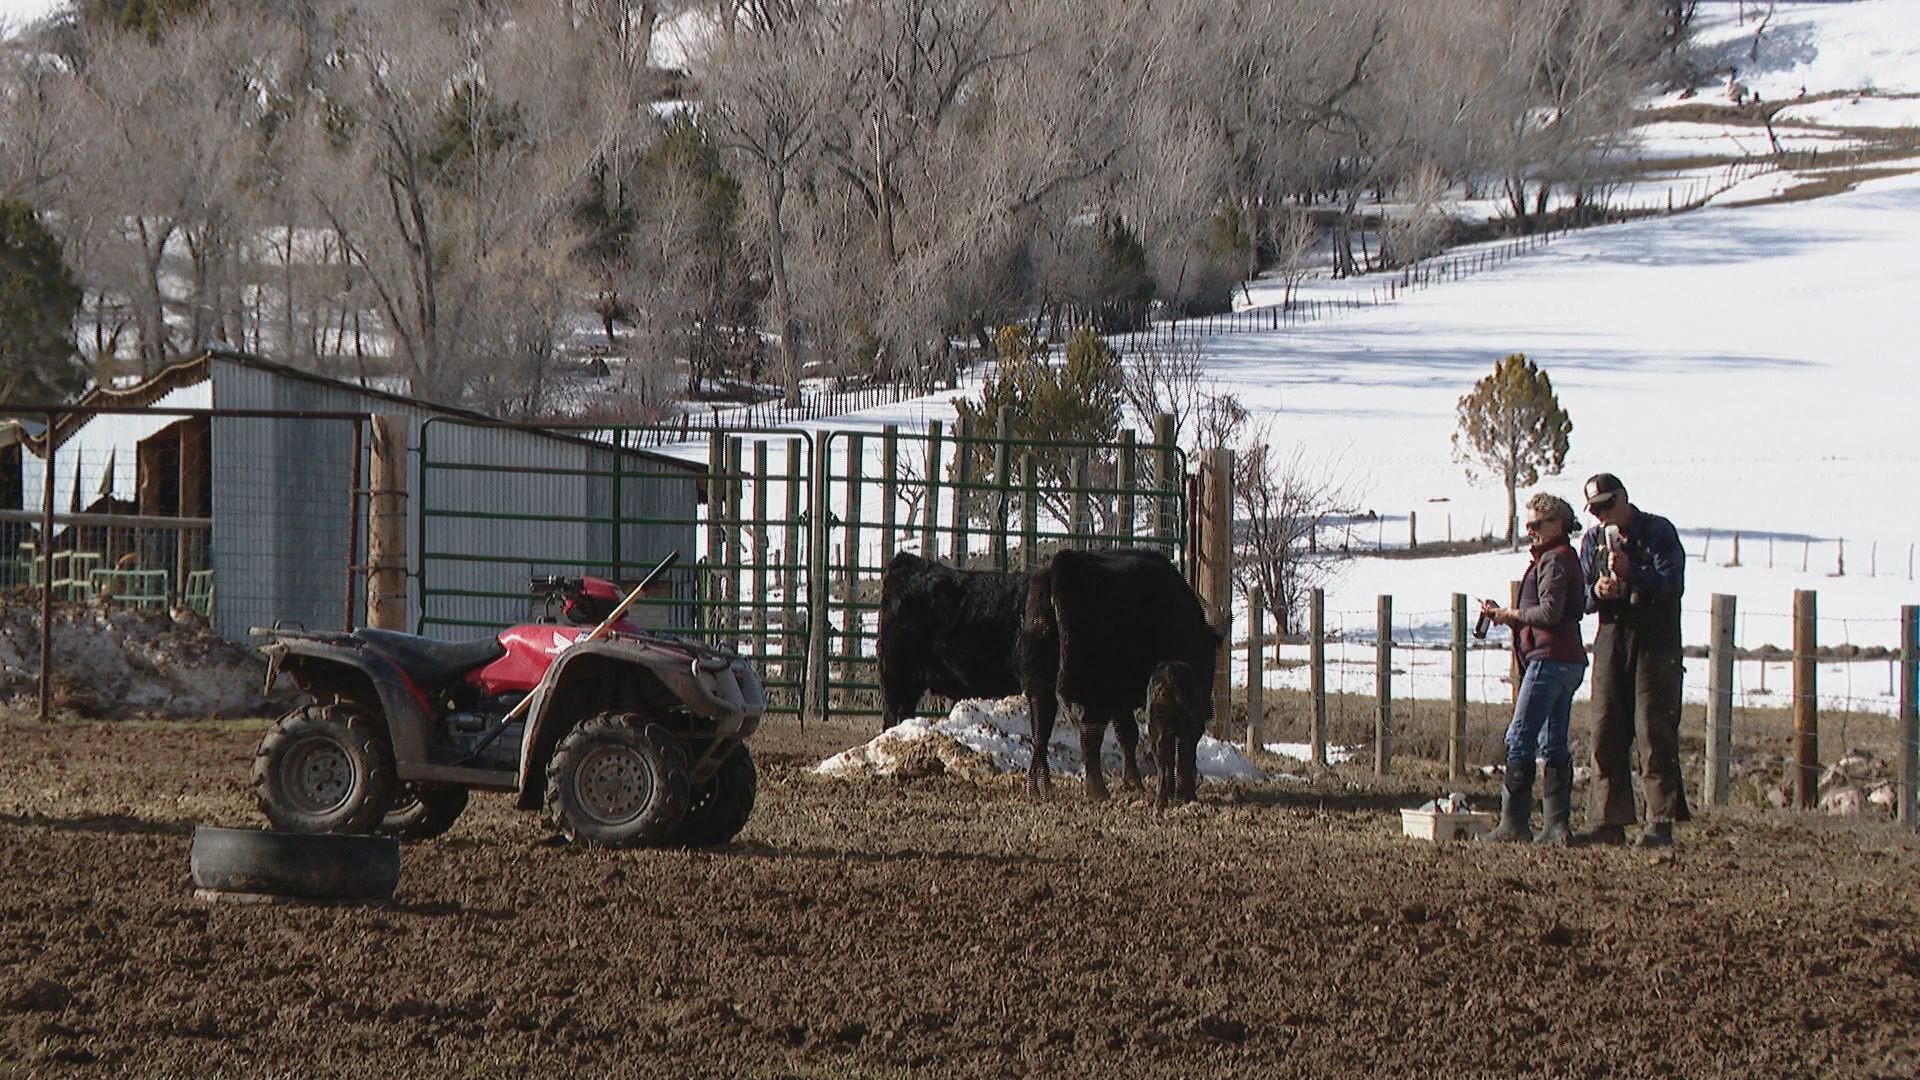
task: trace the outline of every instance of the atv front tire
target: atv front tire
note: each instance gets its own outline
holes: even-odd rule
[[[338,704],[304,706],[279,718],[269,729],[256,750],[253,769],[253,785],[259,807],[277,829],[303,833],[368,833],[375,829],[393,798],[395,773],[390,747],[373,719],[352,705]]]
[[[403,841],[425,840],[439,836],[450,830],[468,805],[470,792],[463,788],[406,784],[400,790],[375,831],[381,835],[394,837]]]
[[[660,845],[667,842],[686,815],[689,802],[689,769],[684,752],[669,733],[635,714],[605,713],[580,724],[561,739],[548,764],[545,809],[551,823],[573,841],[603,847]]]
[[[715,846],[727,843],[744,828],[754,808],[757,790],[757,769],[747,746],[740,743],[723,762],[714,776],[694,790],[688,812],[669,842],[686,847]]]

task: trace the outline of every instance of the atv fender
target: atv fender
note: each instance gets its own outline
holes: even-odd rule
[[[397,774],[403,779],[416,778],[420,770],[431,767],[427,756],[427,733],[431,727],[431,710],[422,693],[397,665],[343,635],[337,638],[280,636],[260,649],[267,657],[270,671],[285,671],[299,687],[322,702],[330,698],[357,701],[383,720],[393,750]]]
[[[590,694],[596,705],[586,709],[554,709],[556,702],[581,688],[581,683],[610,664],[631,672],[704,722],[695,733],[704,737],[741,739],[753,732],[766,705],[757,679],[748,678],[749,686],[743,686],[732,665],[700,657],[665,662],[658,652],[637,657],[632,642],[615,639],[576,644],[563,652],[532,691],[519,762],[519,802],[523,809],[539,805],[547,761],[558,742],[576,722],[612,704]],[[653,697],[656,692],[649,688],[642,696]]]

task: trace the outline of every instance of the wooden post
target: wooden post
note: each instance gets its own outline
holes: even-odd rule
[[[1003,572],[1009,569],[1008,534],[1010,526],[1010,495],[1011,479],[1010,444],[1012,437],[1013,413],[1011,406],[1002,406],[997,413],[993,459],[994,479],[994,502],[990,541],[990,548],[994,569]]]
[[[1131,546],[1134,538],[1136,505],[1135,491],[1138,481],[1137,448],[1137,435],[1130,429],[1123,432],[1118,465],[1118,495],[1114,534],[1120,546]]]
[[[1901,608],[1901,678],[1900,683],[1901,777],[1899,815],[1902,822],[1910,827],[1920,824],[1920,606],[1906,605]]]
[[[897,512],[899,468],[898,443],[898,430],[896,425],[888,424],[882,428],[882,474],[883,499],[881,517],[882,545],[880,563],[883,568],[890,562],[897,549],[898,516]]]
[[[1409,550],[1413,551],[1418,549],[1417,527],[1417,511],[1410,511],[1408,527],[1409,529]]]
[[[1178,498],[1182,478],[1175,476],[1175,433],[1173,417],[1167,413],[1157,413],[1153,419],[1154,465],[1154,484],[1159,494],[1152,502],[1154,509],[1150,527],[1154,544],[1171,557],[1179,530],[1180,513]]]
[[[768,580],[770,532],[768,525],[769,447],[768,439],[756,439],[753,454],[753,491],[751,505],[754,556],[752,568],[753,613],[752,620],[752,650],[760,670],[764,673],[768,647]]]
[[[723,568],[723,596],[725,600],[722,624],[726,631],[729,648],[737,649],[739,644],[737,634],[744,621],[741,617],[741,574],[745,564],[744,485],[743,440],[738,436],[730,436],[726,442],[726,526]]]
[[[1465,778],[1465,744],[1468,713],[1468,597],[1463,593],[1456,593],[1452,595],[1451,672],[1451,719],[1448,748],[1448,776],[1451,783]]]
[[[1812,809],[1817,804],[1818,768],[1817,627],[1816,591],[1812,590],[1796,590],[1794,600],[1793,668],[1794,766],[1796,805],[1803,809]]]
[[[1263,747],[1265,641],[1264,637],[1265,607],[1263,590],[1256,586],[1249,592],[1248,673],[1246,699],[1248,714],[1246,737],[1246,752],[1250,756]]]
[[[718,426],[708,431],[708,497],[701,594],[706,603],[700,608],[700,625],[710,630],[717,629],[725,606],[720,576],[724,562],[724,537],[728,527],[725,521],[727,500],[726,456],[725,435]]]
[[[813,447],[812,488],[813,500],[810,512],[809,569],[809,631],[807,639],[807,674],[806,703],[802,718],[827,719],[830,703],[827,681],[827,661],[830,635],[828,578],[829,564],[830,463],[831,459],[830,437],[823,431],[815,438]]]
[[[1727,805],[1730,785],[1735,645],[1736,596],[1715,593],[1712,598],[1709,662],[1708,728],[1706,740],[1706,775],[1702,786],[1709,806]]]
[[[1202,474],[1200,598],[1209,622],[1221,636],[1216,658],[1214,697],[1214,715],[1223,725],[1230,715],[1230,687],[1231,635],[1233,629],[1231,555],[1233,451],[1223,448],[1206,451]]]
[[[785,459],[784,540],[782,563],[783,633],[781,648],[781,676],[796,687],[804,681],[803,659],[807,640],[800,616],[803,606],[800,571],[803,565],[803,545],[800,522],[811,511],[803,504],[802,474],[807,462],[803,441],[795,436],[787,439]]]
[[[862,653],[863,619],[859,604],[860,581],[864,440],[862,433],[855,431],[847,434],[848,456],[845,507],[845,560],[843,570],[842,653],[847,672]]]
[[[1391,691],[1392,637],[1392,596],[1381,593],[1377,601],[1376,691],[1375,775],[1383,777],[1389,772],[1391,761],[1392,714]]]
[[[921,555],[930,560],[939,558],[939,550],[937,532],[940,504],[940,477],[942,450],[942,423],[936,420],[929,422],[925,466]]]
[[[970,417],[963,416],[956,422],[955,445],[954,522],[951,552],[952,563],[956,568],[965,569],[968,551],[968,521],[971,512],[972,498],[971,485],[974,479],[973,462],[973,425]]]
[[[1311,590],[1309,607],[1310,693],[1312,704],[1309,738],[1312,764],[1321,767],[1327,766],[1326,728],[1327,724],[1327,709],[1325,601],[1324,589],[1315,587]]]
[[[1070,510],[1068,531],[1071,535],[1068,546],[1092,548],[1090,522],[1088,460],[1084,453],[1075,453],[1070,460],[1069,498]]]
[[[1021,508],[1022,554],[1020,565],[1022,571],[1030,571],[1036,568],[1040,560],[1038,545],[1038,504],[1037,461],[1033,453],[1027,452],[1021,456]]]
[[[1511,651],[1510,670],[1511,692],[1511,704],[1517,705],[1520,691],[1525,672],[1523,663],[1518,650]],[[1519,607],[1521,594],[1521,581],[1510,581],[1509,606],[1515,608]],[[1517,630],[1512,631],[1517,635]]]
[[[389,630],[407,630],[406,466],[408,421],[403,414],[376,414],[371,423],[368,513],[366,618],[368,627]]]

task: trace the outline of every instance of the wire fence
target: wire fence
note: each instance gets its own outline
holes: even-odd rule
[[[1817,615],[1817,594],[1802,589],[1790,609],[1720,597],[1712,609],[1689,603],[1682,614],[1727,629],[1722,641],[1689,640],[1684,647],[1682,740],[1688,755],[1689,781],[1706,789],[1698,801],[1818,806],[1833,812],[1912,812],[1920,722],[1915,719],[1916,609],[1890,605],[1885,615]],[[1483,642],[1465,635],[1463,596],[1456,607],[1400,609],[1388,597],[1371,609],[1324,609],[1320,641],[1293,636],[1255,657],[1241,635],[1234,651],[1236,682],[1245,687],[1257,670],[1262,694],[1261,742],[1311,746],[1314,686],[1324,686],[1325,729],[1319,733],[1330,760],[1380,757],[1383,738],[1395,752],[1452,763],[1452,775],[1491,774],[1506,760],[1505,734],[1520,674],[1506,629],[1495,628]],[[1592,695],[1591,672],[1578,691],[1572,737],[1577,761],[1584,761],[1591,744],[1586,726]],[[1381,607],[1390,610],[1387,691],[1382,699],[1380,672]],[[1727,728],[1716,749],[1716,723]]]

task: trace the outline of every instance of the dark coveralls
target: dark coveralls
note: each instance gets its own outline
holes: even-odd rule
[[[1594,590],[1607,568],[1603,526],[1588,529],[1582,540],[1581,563],[1586,573],[1587,610],[1597,613],[1599,622],[1592,653],[1594,781],[1589,792],[1589,827],[1635,825],[1636,810],[1631,778],[1636,733],[1648,822],[1690,820],[1679,757],[1682,679],[1681,598],[1684,588],[1684,552],[1672,522],[1634,507],[1621,532],[1629,565],[1627,597],[1601,600]]]

